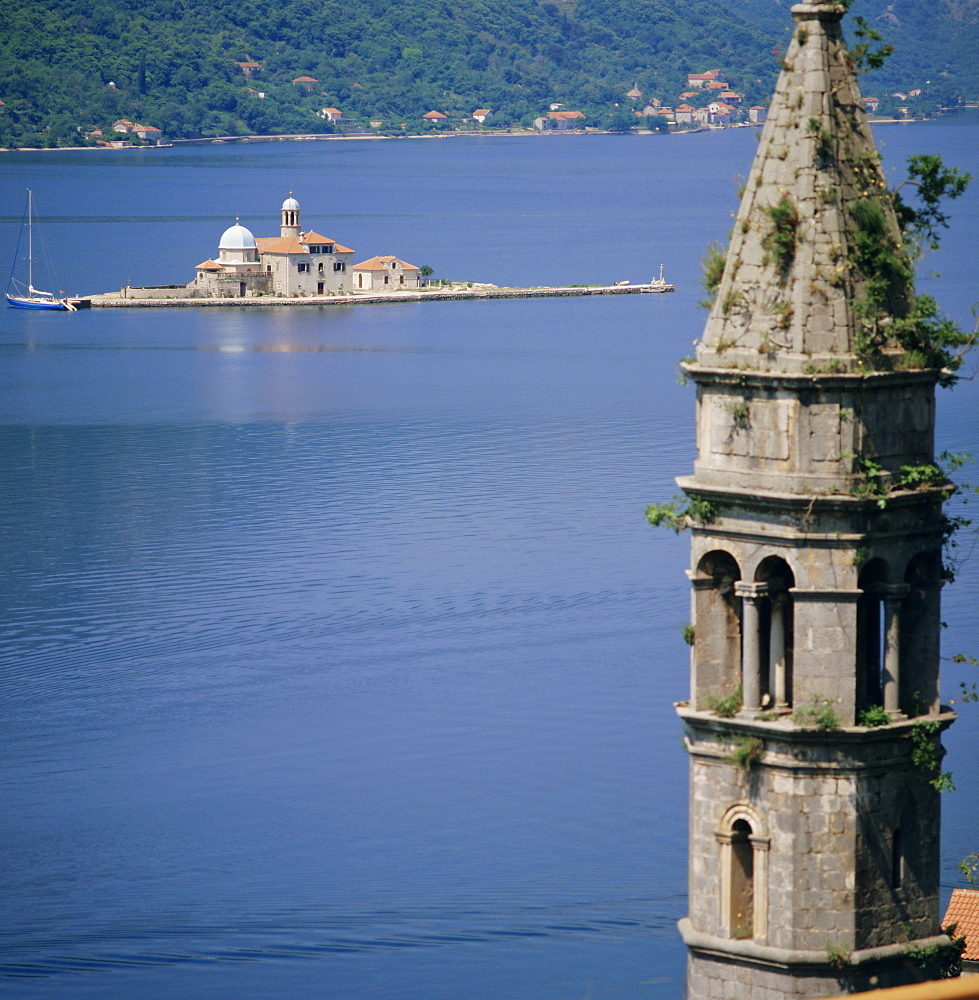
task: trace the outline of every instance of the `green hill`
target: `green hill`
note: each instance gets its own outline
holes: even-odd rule
[[[281,0],[274,6],[243,0],[53,0],[41,6],[22,0],[0,0],[4,28],[0,45],[0,144],[8,146],[84,145],[86,132],[124,118],[161,128],[168,137],[331,131],[314,112],[329,105],[341,109],[347,121],[381,120],[392,126],[422,127],[421,115],[435,108],[456,121],[467,120],[476,107],[492,108],[494,125],[520,124],[557,103],[586,112],[591,124],[602,124],[635,84],[646,95],[674,105],[689,73],[718,68],[749,103],[766,103],[777,71],[777,52],[785,49],[790,25],[789,0],[732,0],[726,7],[704,0],[405,0]],[[897,53],[865,86],[865,92],[922,90],[921,108],[979,96],[979,68],[974,57],[979,41],[979,0],[858,0],[855,10],[885,34]],[[248,79],[239,64],[249,60],[261,65]],[[306,86],[291,81],[304,76],[316,81]]]

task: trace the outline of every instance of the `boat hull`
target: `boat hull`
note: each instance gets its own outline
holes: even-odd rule
[[[16,308],[50,310],[66,311],[70,310],[69,304],[65,300],[53,299],[41,299],[25,297],[19,297],[6,294],[8,305]]]

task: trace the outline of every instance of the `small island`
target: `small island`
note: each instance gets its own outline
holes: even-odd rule
[[[658,278],[637,285],[625,280],[613,284],[526,288],[501,288],[485,282],[429,280],[430,268],[418,267],[395,255],[379,255],[354,263],[355,251],[314,231],[302,230],[301,207],[291,192],[281,206],[281,223],[279,236],[256,237],[238,220],[220,236],[217,260],[209,259],[197,264],[195,277],[185,284],[143,287],[126,286],[119,291],[72,300],[77,307],[90,307],[323,305],[457,299],[535,297],[675,291],[675,285],[664,282],[662,264]]]

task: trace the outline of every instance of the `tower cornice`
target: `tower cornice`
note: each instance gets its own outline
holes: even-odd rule
[[[686,376],[698,386],[718,386],[772,390],[783,389],[788,392],[799,393],[810,389],[831,392],[850,392],[864,390],[875,390],[881,387],[923,386],[934,387],[942,374],[938,369],[906,369],[887,371],[872,370],[848,372],[793,372],[781,370],[766,371],[750,368],[714,366],[685,362],[680,366]]]

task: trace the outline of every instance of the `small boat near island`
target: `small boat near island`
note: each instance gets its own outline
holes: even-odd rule
[[[28,233],[27,282],[26,286],[14,276],[20,255],[20,242],[23,232],[23,227],[19,238],[6,294],[8,305],[18,308],[66,311],[75,311],[77,307],[61,292],[61,296],[35,288],[33,284],[34,252],[34,225],[33,192],[28,188],[24,224]]]

